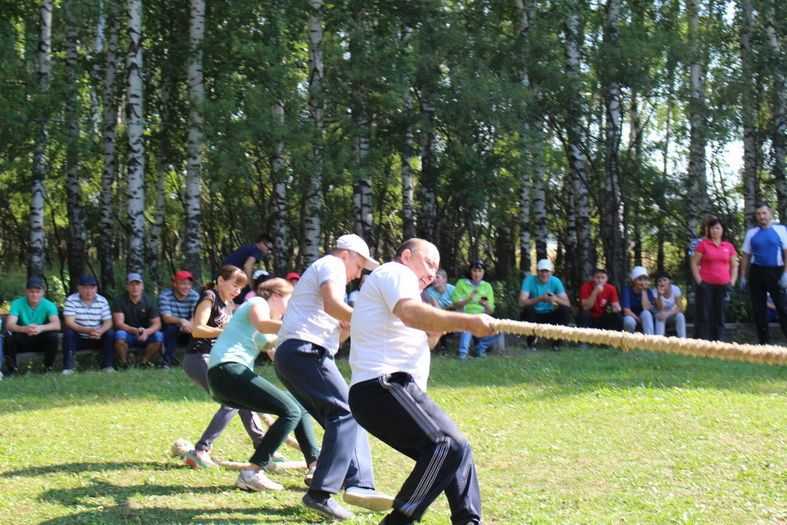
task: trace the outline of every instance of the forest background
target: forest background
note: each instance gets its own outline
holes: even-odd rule
[[[270,269],[278,273],[303,269],[349,230],[365,237],[379,259],[388,259],[402,239],[416,235],[435,241],[449,276],[464,276],[469,259],[485,259],[488,275],[512,296],[536,259],[550,256],[572,295],[595,266],[607,266],[613,282],[621,286],[632,264],[671,270],[684,285],[689,282],[685,251],[706,211],[723,217],[739,250],[756,199],[767,198],[778,217],[787,217],[785,49],[787,3],[776,0],[447,1],[443,0],[250,1],[78,0],[0,0],[0,262],[4,273],[42,274],[64,294],[84,272],[97,274],[105,294],[121,288],[125,271],[143,271],[151,289],[167,283],[173,270],[184,267],[205,279],[232,249],[266,231],[276,239]],[[742,169],[733,170],[724,155],[731,144],[742,144]],[[6,299],[19,292],[4,278],[0,293]]]

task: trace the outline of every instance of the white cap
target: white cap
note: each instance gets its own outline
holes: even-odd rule
[[[632,281],[642,276],[648,276],[648,272],[647,271],[644,267],[640,266],[636,266],[634,267],[633,267],[630,273],[630,277]]]
[[[542,259],[538,261],[537,266],[537,271],[544,270],[554,271],[554,268],[552,263],[547,259]]]
[[[368,246],[362,238],[354,234],[347,234],[339,237],[336,242],[335,247],[337,249],[344,249],[354,251],[366,259],[365,269],[372,271],[379,266],[379,262],[371,258]]]
[[[270,273],[265,270],[262,269],[258,269],[253,272],[252,276],[252,280],[255,280],[263,276],[265,276],[270,277]]]

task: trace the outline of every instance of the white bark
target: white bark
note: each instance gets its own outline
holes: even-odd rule
[[[772,130],[772,150],[773,158],[772,171],[775,182],[777,195],[777,206],[781,223],[787,223],[787,175],[785,165],[785,157],[787,153],[787,74],[785,70],[787,63],[776,30],[777,10],[777,0],[767,0],[764,12],[764,21],[766,38],[772,57],[772,65],[770,69],[773,75],[772,110],[773,119]]]
[[[275,266],[277,275],[284,275],[288,269],[287,241],[289,234],[287,224],[286,207],[288,180],[286,169],[286,154],[285,143],[280,135],[284,125],[285,117],[285,111],[284,102],[280,100],[273,104],[273,113],[279,128],[279,136],[276,140],[271,161],[271,176],[273,184],[273,206],[274,210],[272,222],[272,234],[275,240]]]
[[[420,236],[426,239],[435,239],[437,232],[437,199],[436,195],[437,173],[436,163],[437,159],[435,129],[435,110],[426,98],[421,104],[421,112],[424,124],[424,129],[421,140],[421,182],[420,186],[421,194],[421,211],[418,223]],[[428,97],[429,93],[424,93],[424,97]]]
[[[205,0],[191,0],[190,31],[190,58],[187,71],[190,101],[185,210],[185,228],[184,249],[186,258],[185,267],[196,276],[201,275],[200,255],[201,251],[201,171],[204,119],[205,88],[202,64],[204,34]]]
[[[44,182],[47,173],[46,154],[48,139],[47,122],[43,120],[37,124],[32,171],[33,178],[30,207],[30,238],[28,270],[28,275],[43,275],[45,259],[44,246],[45,242],[44,219]],[[51,56],[52,16],[53,4],[52,0],[42,0],[39,5],[39,33],[36,54],[37,81],[40,93],[45,93],[49,90],[51,67]]]
[[[98,17],[96,25],[96,35],[89,59],[92,64],[90,71],[90,75],[92,82],[88,93],[90,104],[90,128],[92,133],[96,135],[99,133],[99,129],[101,122],[101,111],[99,91],[101,84],[101,65],[98,59],[104,51],[106,36],[107,15],[104,0],[98,0]]]
[[[314,173],[310,180],[304,205],[304,232],[301,251],[304,267],[310,264],[320,257],[321,217],[322,201],[323,161],[324,105],[322,90],[322,83],[324,75],[323,50],[323,29],[322,25],[323,9],[323,0],[309,0],[310,9],[308,21],[309,41],[309,101],[310,115],[315,133],[313,153]]]
[[[367,68],[366,60],[367,50],[366,16],[362,2],[357,4],[354,14],[354,27],[350,42],[350,53],[351,67],[357,80],[353,82],[353,99],[351,111],[354,128],[354,148],[356,164],[356,171],[353,183],[353,198],[355,218],[354,232],[366,240],[372,239],[373,229],[372,202],[372,181],[368,163],[368,157],[370,149],[371,123],[368,111],[368,103],[369,91],[366,74]]]
[[[144,215],[145,198],[144,181],[145,157],[143,87],[142,17],[143,11],[142,0],[127,0],[127,32],[129,40],[127,59],[127,108],[128,146],[127,175],[128,219],[128,237],[127,272],[142,272],[144,265],[145,220]]]
[[[79,141],[80,135],[77,71],[78,51],[78,35],[75,0],[65,0],[63,6],[66,24],[66,61],[65,65],[68,94],[66,101],[66,133],[67,137],[66,156],[66,184],[68,224],[67,256],[70,280],[70,289],[75,289],[78,280],[84,272],[85,252],[85,227],[82,206],[82,197],[81,193]]]
[[[117,55],[120,25],[119,5],[117,0],[109,0],[107,44],[105,58],[102,102],[103,108],[102,122],[103,148],[103,165],[101,182],[100,213],[100,237],[99,252],[101,272],[101,290],[107,290],[114,286],[114,266],[113,241],[114,235],[113,186],[116,177],[117,165],[117,135],[116,131],[118,116],[116,93]]]
[[[757,195],[757,182],[756,177],[758,152],[757,152],[753,86],[753,61],[751,40],[752,22],[752,7],[751,0],[740,0],[739,5],[741,11],[740,28],[740,48],[743,80],[741,98],[741,113],[743,129],[744,163],[742,178],[744,199],[744,213],[748,226],[754,226],[754,206]]]
[[[416,156],[416,148],[412,128],[409,124],[405,132],[404,151],[402,155],[402,165],[401,169],[402,185],[402,215],[404,239],[408,239],[416,236],[416,227],[414,209],[414,175],[413,166]],[[408,121],[412,121],[413,113],[412,94],[408,92],[405,101],[405,109]]]
[[[688,180],[688,230],[687,235],[688,239],[693,238],[696,234],[700,216],[708,210],[707,184],[706,173],[706,156],[705,151],[707,142],[706,131],[705,98],[704,90],[705,74],[703,65],[704,61],[700,47],[698,0],[688,0],[689,36],[690,72],[689,116],[690,124],[690,134]]]

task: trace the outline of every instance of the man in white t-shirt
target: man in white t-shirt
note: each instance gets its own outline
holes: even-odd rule
[[[381,266],[369,276],[357,300],[352,322],[350,361],[352,376],[349,400],[352,412],[359,424],[382,441],[416,461],[415,466],[395,498],[392,512],[381,523],[392,525],[417,522],[441,492],[445,492],[452,513],[451,520],[454,524],[477,524],[481,522],[481,503],[479,486],[470,445],[449,416],[426,394],[430,363],[430,349],[443,333],[468,331],[479,337],[494,336],[493,318],[484,314],[467,314],[436,309],[423,302],[420,294],[433,280],[439,265],[439,252],[433,244],[421,239],[409,239],[397,249],[395,260]]]
[[[280,328],[274,362],[276,372],[283,384],[325,430],[320,455],[315,469],[310,469],[304,482],[310,487],[302,501],[305,506],[330,519],[346,519],[354,515],[331,497],[345,487],[344,502],[378,511],[390,509],[393,497],[376,492],[368,436],[351,415],[348,399],[348,387],[334,360],[340,341],[340,332],[350,321],[353,309],[344,302],[345,286],[352,280],[358,278],[364,268],[371,270],[379,265],[370,255],[368,245],[358,235],[348,234],[338,238],[332,251],[312,264],[303,274],[295,287]]]

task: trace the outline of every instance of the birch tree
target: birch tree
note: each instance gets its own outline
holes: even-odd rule
[[[70,289],[75,289],[78,280],[84,272],[85,262],[85,231],[80,174],[80,153],[79,148],[80,134],[79,117],[80,113],[78,87],[78,30],[75,0],[66,0],[63,5],[66,28],[66,60],[65,65],[68,94],[66,101],[66,122],[67,142],[66,165],[66,185],[68,220],[67,256],[70,280]]]
[[[687,198],[686,207],[688,228],[687,237],[690,241],[696,234],[700,216],[708,210],[707,184],[706,173],[706,148],[707,142],[706,119],[706,102],[704,90],[705,78],[704,55],[700,42],[700,31],[699,0],[688,0],[687,7],[689,38],[689,100],[688,107],[690,127],[689,161],[687,177]]]
[[[143,81],[142,19],[143,11],[142,0],[127,0],[127,32],[129,41],[127,59],[127,81],[126,86],[127,102],[126,106],[127,118],[128,155],[127,166],[128,237],[127,272],[142,272],[144,266],[145,220],[144,216],[145,198],[144,177],[145,157],[144,126]]]
[[[45,241],[44,218],[44,182],[47,174],[46,153],[48,142],[48,128],[46,112],[39,112],[34,148],[32,172],[33,178],[30,205],[30,227],[29,250],[28,275],[43,275],[44,271],[45,257],[44,247]],[[51,54],[52,20],[53,4],[52,0],[42,0],[38,6],[38,39],[36,51],[36,62],[37,82],[39,93],[42,98],[46,95],[49,89],[51,68]]]
[[[201,274],[201,265],[200,261],[201,251],[201,174],[203,139],[205,92],[205,87],[202,63],[202,52],[204,37],[205,0],[191,0],[189,40],[189,51],[188,78],[190,105],[189,112],[188,153],[186,185],[185,220],[185,230],[184,249],[186,258],[185,267],[198,278]]]
[[[271,177],[273,184],[273,208],[272,231],[275,242],[275,266],[277,275],[283,275],[288,271],[287,250],[287,241],[289,234],[287,223],[287,195],[288,177],[286,165],[286,145],[282,135],[282,131],[285,121],[285,108],[283,100],[278,100],[273,105],[272,109],[278,128],[270,163]]]
[[[100,231],[98,252],[101,272],[101,290],[112,289],[114,282],[114,265],[113,242],[114,234],[113,187],[117,170],[117,128],[118,112],[116,90],[117,58],[120,24],[120,9],[119,0],[108,0],[107,21],[107,41],[103,72],[102,115],[103,159],[100,200]]]
[[[742,177],[744,202],[744,214],[748,226],[754,226],[754,208],[757,195],[757,149],[753,86],[754,80],[752,46],[752,7],[751,0],[739,0],[740,18],[740,48],[742,81],[741,86],[741,118],[743,127],[744,164]]]
[[[777,4],[782,6],[781,14],[784,15],[784,4],[773,0],[766,0],[763,16],[766,37],[769,53],[768,69],[772,72],[772,91],[771,95],[772,115],[772,171],[777,193],[777,206],[781,223],[787,223],[787,174],[785,170],[785,159],[787,151],[787,75],[785,71],[787,64],[776,29],[777,13]]]
[[[309,94],[309,111],[314,133],[313,158],[313,173],[309,180],[309,185],[304,203],[304,231],[301,250],[304,266],[308,265],[317,260],[320,254],[321,220],[323,169],[324,102],[322,90],[322,85],[324,74],[323,51],[323,29],[322,22],[324,6],[322,0],[309,0],[308,30],[309,34],[308,84]]]
[[[367,58],[368,53],[367,16],[364,7],[364,1],[355,2],[353,13],[353,28],[350,40],[350,56],[353,80],[352,85],[353,96],[351,110],[354,132],[354,148],[356,167],[353,183],[353,201],[355,217],[354,232],[366,240],[371,239],[373,226],[372,207],[372,181],[368,163],[370,148],[371,122],[369,114],[369,88],[367,76],[370,68]]]

